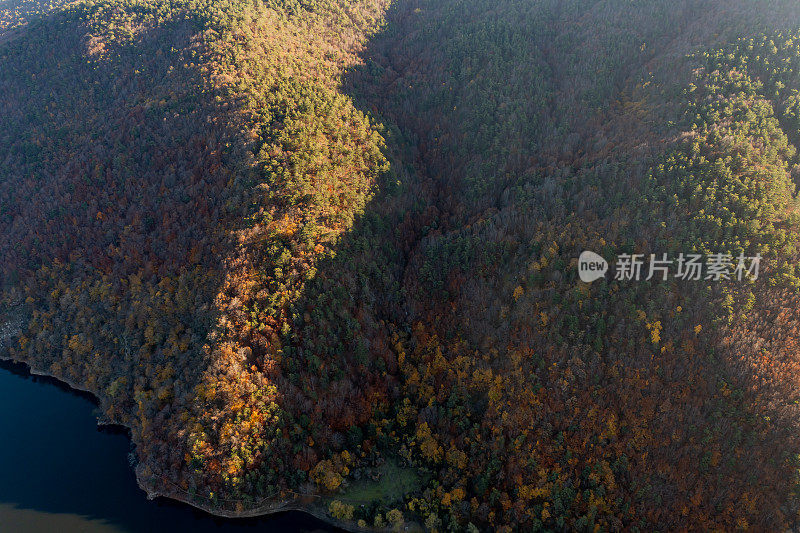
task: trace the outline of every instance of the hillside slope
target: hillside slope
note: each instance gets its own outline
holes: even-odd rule
[[[400,527],[405,522],[431,530],[784,529],[797,523],[798,387],[797,159],[800,77],[800,11],[793,2],[435,0],[189,1],[98,0],[51,8],[0,36],[0,229],[9,238],[0,243],[4,354],[97,394],[107,418],[132,428],[141,486],[223,514],[266,512],[284,504],[328,511],[332,518],[363,527]],[[761,256],[759,276],[725,279],[578,280],[577,257],[590,249],[612,262],[621,254]]]

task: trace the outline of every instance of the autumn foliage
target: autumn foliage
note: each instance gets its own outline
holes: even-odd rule
[[[797,525],[799,274],[797,270],[800,34],[785,25],[798,13],[794,2],[711,2],[698,17],[695,2],[443,0],[86,0],[64,6],[22,4],[0,15],[0,235],[0,325],[21,325],[0,341],[0,353],[95,392],[106,418],[132,428],[139,482],[156,493],[181,496],[211,510],[245,511],[281,501],[316,506],[339,521],[396,530],[411,522],[429,530],[781,530]],[[739,253],[765,258],[758,280],[578,281],[576,257],[591,249],[610,260],[619,253]],[[388,498],[382,471],[414,481]]]

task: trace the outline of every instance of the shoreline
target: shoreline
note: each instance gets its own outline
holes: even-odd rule
[[[137,487],[144,492],[148,501],[153,501],[162,498],[187,506],[205,513],[214,518],[232,519],[255,519],[287,512],[298,512],[306,514],[334,528],[349,532],[367,531],[349,523],[344,523],[331,518],[323,509],[307,507],[296,503],[297,499],[289,499],[238,511],[230,511],[223,508],[217,508],[193,500],[182,493],[152,486],[142,479],[141,471],[145,464],[140,462],[133,466]],[[0,368],[25,376],[25,374],[37,378],[42,378],[65,391],[82,397],[92,402],[98,409],[102,403],[94,392],[67,379],[58,377],[43,371],[37,370],[26,361],[22,361],[0,354]],[[135,446],[130,426],[96,416],[98,428],[124,433],[130,442]]]

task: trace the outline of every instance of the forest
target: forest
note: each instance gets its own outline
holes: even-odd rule
[[[267,513],[288,505],[308,509],[353,530],[498,531],[778,531],[800,527],[800,153],[800,5],[790,0],[92,0],[42,2],[14,0],[0,5],[0,310],[0,357],[20,361],[97,396],[104,420],[130,427],[140,487],[224,516]],[[579,280],[577,260],[588,249],[611,261],[622,254],[761,256],[760,275],[726,279]]]

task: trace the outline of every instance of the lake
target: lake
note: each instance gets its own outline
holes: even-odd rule
[[[128,457],[132,447],[126,433],[119,429],[99,429],[96,422],[95,405],[89,395],[76,392],[50,378],[31,376],[23,365],[0,362],[0,531],[13,533],[51,531],[62,533],[160,532],[218,532],[269,531],[332,532],[339,531],[304,513],[290,512],[263,518],[237,520],[216,518],[183,504],[163,499],[148,501],[144,492],[137,485]]]

